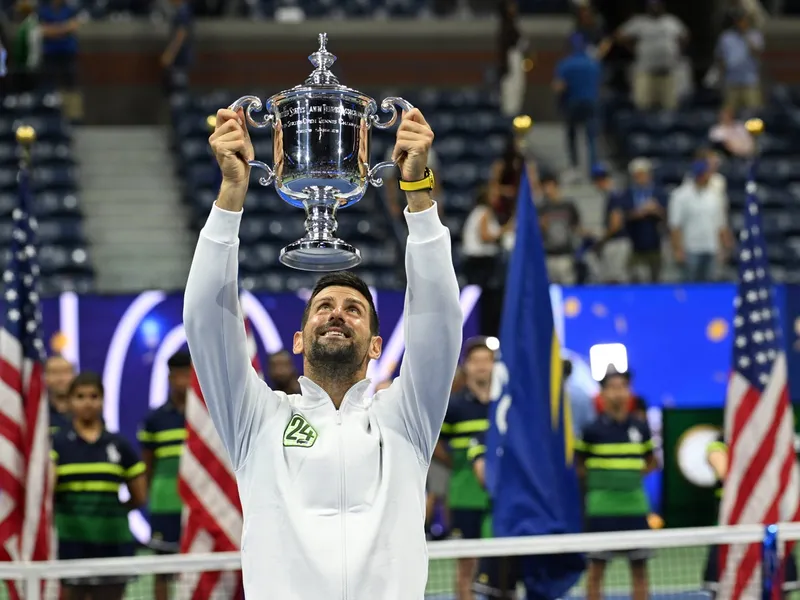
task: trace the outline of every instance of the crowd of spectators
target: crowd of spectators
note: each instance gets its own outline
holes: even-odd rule
[[[566,54],[554,69],[553,86],[565,127],[569,167],[558,174],[541,164],[541,173],[529,178],[539,206],[539,216],[551,282],[566,284],[595,282],[612,283],[656,283],[667,277],[690,281],[714,281],[731,277],[733,238],[729,225],[727,181],[720,171],[724,165],[744,168],[744,160],[753,156],[755,145],[743,122],[762,108],[760,55],[764,48],[763,27],[766,12],[758,1],[730,2],[714,50],[714,62],[700,82],[692,81],[687,48],[691,41],[690,29],[676,16],[668,13],[662,0],[647,0],[644,12],[632,16],[613,31],[607,30],[589,0],[575,0],[575,27],[567,42]],[[621,161],[610,143],[603,143],[605,97],[619,63],[605,60],[615,48],[631,54],[625,69],[630,104],[641,113],[661,114],[677,111],[700,86],[720,96],[719,122],[710,129],[706,140],[685,157],[691,163],[680,186],[666,186],[659,180],[656,162],[644,156]],[[500,210],[500,189],[509,190],[519,183],[518,172],[515,179],[501,183],[491,178],[466,226],[464,254],[485,273],[493,273],[488,256],[501,261],[507,247],[509,203]],[[593,231],[583,227],[580,198],[567,196],[585,192],[586,187],[568,187],[566,196],[558,183],[571,184],[591,181],[603,200],[605,217],[602,227]],[[586,145],[586,161],[581,164],[581,132]],[[488,287],[503,287],[474,275]]]

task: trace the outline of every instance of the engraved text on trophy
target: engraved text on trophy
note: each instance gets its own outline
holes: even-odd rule
[[[278,113],[284,129],[296,129],[298,133],[339,133],[341,126],[359,127],[360,121],[364,110],[358,110],[340,105],[326,104],[305,105],[297,104],[284,107]]]

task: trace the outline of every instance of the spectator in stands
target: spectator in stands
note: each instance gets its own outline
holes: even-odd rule
[[[582,126],[585,130],[588,165],[594,165],[597,161],[596,147],[599,125],[599,110],[600,90],[602,79],[602,69],[599,61],[587,53],[586,41],[580,33],[571,35],[569,42],[571,54],[556,65],[553,88],[560,98],[560,103],[566,119],[567,142],[573,177],[579,173],[579,156],[577,144],[578,127]]]
[[[19,24],[15,33],[11,65],[12,89],[14,93],[24,93],[33,91],[38,85],[38,78],[42,55],[41,29],[34,4],[29,0],[20,0],[15,7]]]
[[[526,88],[526,77],[524,67],[525,54],[527,47],[527,43],[520,33],[518,23],[518,8],[516,0],[500,0],[499,4],[500,18],[500,24],[498,46],[498,74],[500,86],[500,101],[502,114],[511,118],[520,115],[524,103]]]
[[[624,283],[628,281],[629,276],[628,272],[631,252],[631,244],[626,230],[624,213],[620,210],[614,210],[619,207],[621,193],[615,189],[615,185],[609,169],[605,164],[599,163],[592,168],[592,180],[597,190],[603,195],[605,207],[605,233],[599,241],[598,248],[602,255],[602,262],[603,280],[607,283]]]
[[[576,282],[575,258],[575,243],[581,234],[580,216],[576,206],[572,200],[563,198],[557,178],[550,173],[540,178],[543,195],[543,199],[538,210],[549,277],[551,282],[570,286]]]
[[[84,372],[74,378],[69,388],[69,408],[73,418],[70,428],[57,432],[52,441],[51,481],[54,491],[54,508],[56,529],[58,537],[58,557],[62,560],[123,557],[134,556],[134,542],[128,524],[128,512],[144,505],[147,495],[145,468],[128,441],[121,436],[106,430],[103,421],[103,386],[101,378],[96,373]],[[63,600],[122,600],[127,577],[93,577],[62,580]],[[119,487],[126,485],[130,493],[130,500],[122,505],[118,499]]]
[[[180,551],[182,502],[178,490],[178,472],[181,453],[186,436],[185,419],[186,395],[191,384],[192,368],[189,352],[182,351],[175,354],[168,360],[169,397],[162,406],[148,413],[138,434],[145,466],[149,492],[149,520],[152,532],[150,546],[158,554],[173,554]],[[172,575],[157,574],[154,581],[154,600],[169,600],[169,585]]]
[[[50,428],[51,434],[69,427],[71,420],[69,413],[69,388],[75,374],[73,365],[61,355],[52,355],[46,361],[44,367],[44,383],[47,390],[50,410]]]
[[[192,62],[193,40],[193,20],[191,6],[188,0],[171,0],[175,11],[172,17],[170,28],[170,40],[160,59],[161,65],[164,70],[164,78],[166,91],[170,93],[187,87],[189,71]]]
[[[707,158],[698,158],[692,164],[691,170],[692,178],[674,190],[671,196],[669,206],[669,222],[674,256],[677,264],[681,266],[684,280],[699,282],[712,280],[715,258],[724,258],[724,252],[730,251],[731,243],[730,235],[727,224],[727,203],[717,186],[711,185],[713,167]]]
[[[616,197],[616,201],[612,206],[609,220],[614,232],[619,231],[623,226],[631,243],[630,276],[634,281],[655,283],[660,281],[662,266],[662,226],[666,217],[667,198],[665,194],[653,179],[651,162],[645,158],[637,158],[630,162],[628,170],[631,179],[625,192]]]
[[[739,158],[748,158],[752,156],[755,150],[755,142],[743,123],[735,118],[735,112],[732,106],[726,105],[720,110],[719,122],[709,131],[709,140],[729,156]]]
[[[501,225],[507,223],[514,213],[523,169],[525,165],[525,159],[520,150],[520,144],[515,134],[510,134],[503,155],[492,164],[489,183],[489,191],[498,220]]]
[[[268,359],[268,379],[272,389],[283,392],[287,394],[300,394],[299,375],[290,353],[286,350],[281,350],[270,355]]]
[[[70,121],[77,122],[83,119],[83,106],[82,97],[77,86],[77,68],[78,46],[77,33],[82,21],[76,9],[64,0],[46,0],[39,6],[38,15],[43,40],[43,77],[45,85],[59,91],[62,96],[64,114]]]
[[[598,60],[602,60],[607,55],[613,44],[611,38],[607,37],[602,23],[602,19],[595,11],[590,0],[580,0],[574,3],[575,9],[575,33],[582,35],[586,43],[587,53]]]
[[[498,335],[503,294],[503,254],[501,242],[504,236],[508,235],[513,227],[513,221],[507,221],[505,225],[500,225],[494,208],[499,200],[490,198],[489,189],[485,188],[479,191],[476,206],[466,218],[462,231],[462,253],[464,260],[464,271],[468,284],[480,286],[482,293],[480,303],[480,333],[484,335]]]
[[[717,43],[716,54],[717,63],[722,72],[725,106],[736,112],[741,109],[755,109],[760,107],[762,102],[759,58],[764,49],[764,39],[762,33],[751,26],[750,17],[743,11],[736,15],[734,25],[723,33]]]
[[[650,431],[648,424],[632,415],[628,405],[631,397],[628,374],[616,372],[612,367],[600,383],[603,410],[596,420],[584,429],[580,441],[576,443],[577,470],[585,485],[585,506],[586,526],[587,532],[611,532],[649,529],[647,518],[649,505],[642,481],[645,474],[657,468]],[[648,596],[648,581],[646,561],[650,554],[649,550],[637,549],[620,552],[604,552],[590,553],[587,577],[587,599],[596,600],[603,597],[603,586],[606,564],[617,555],[626,556],[630,562],[632,585],[631,600],[646,600]]]
[[[687,43],[689,34],[684,24],[675,16],[667,13],[662,0],[648,0],[646,13],[635,16],[621,26],[615,37],[620,43],[632,46],[635,56],[633,76],[633,103],[641,110],[647,110],[658,107],[669,110],[675,109],[678,104],[678,89],[676,84],[675,69],[680,60],[683,46]]]
[[[463,364],[466,385],[464,389],[451,397],[442,428],[442,436],[438,444],[440,453],[444,450],[449,455],[452,468],[449,484],[448,501],[452,537],[458,539],[476,539],[482,537],[482,525],[488,506],[488,496],[475,476],[471,463],[466,456],[472,437],[483,434],[489,428],[488,413],[489,409],[491,376],[494,363],[494,353],[486,344],[486,339],[481,337],[468,340],[465,345]],[[476,559],[463,558],[458,560],[456,596],[457,600],[472,600],[472,585],[477,564]]]

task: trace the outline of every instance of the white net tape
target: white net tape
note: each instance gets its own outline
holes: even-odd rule
[[[703,598],[702,588],[703,572],[709,547],[716,545],[762,543],[764,536],[764,527],[758,525],[654,530],[632,532],[604,533],[433,542],[429,544],[429,580],[425,600],[454,600],[458,559],[524,556],[529,555],[560,555],[575,553],[619,552],[646,549],[651,551],[648,567],[648,585],[651,600]],[[202,572],[235,571],[240,565],[239,553],[205,554],[165,556],[142,555],[133,558],[81,560],[28,564],[0,563],[0,580],[17,580],[26,600],[48,600],[49,592],[40,593],[41,582],[68,579],[107,577],[124,577],[128,579],[124,600],[154,600],[154,579],[157,574],[173,574],[170,597],[178,600],[192,597],[187,586]],[[630,598],[631,580],[627,561],[622,558],[612,561],[605,570],[605,600],[620,600]],[[779,524],[779,541],[786,542],[800,540],[800,523]],[[586,598],[584,577],[568,594],[568,598]],[[7,599],[4,586],[0,586],[0,599]]]

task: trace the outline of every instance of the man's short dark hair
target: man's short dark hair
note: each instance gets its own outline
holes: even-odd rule
[[[492,353],[493,351],[487,344],[487,336],[477,336],[469,339],[464,343],[463,358],[464,361],[468,360],[471,355],[477,350],[484,349]]]
[[[323,276],[318,280],[306,305],[303,314],[301,324],[301,329],[304,329],[308,319],[311,305],[313,301],[324,289],[334,286],[348,287],[360,293],[367,301],[369,305],[370,317],[370,329],[373,336],[379,335],[379,321],[373,298],[368,286],[361,278],[349,271],[337,271]]]
[[[184,350],[185,351],[179,351],[172,355],[168,361],[168,366],[169,370],[185,368],[191,367],[191,357],[189,352]]]
[[[630,384],[631,379],[631,375],[630,371],[619,372],[612,364],[608,369],[604,377],[599,383],[601,388],[605,388],[611,379],[615,377],[619,377],[623,378],[626,383]]]
[[[99,374],[91,371],[83,371],[74,377],[69,387],[68,395],[72,396],[79,387],[90,386],[95,388],[99,392],[100,396],[104,396],[104,388],[102,379]]]

